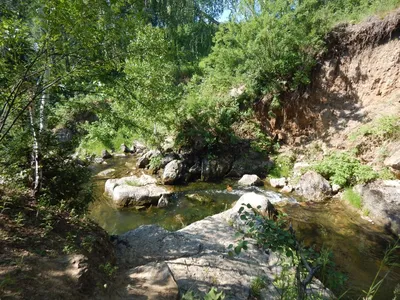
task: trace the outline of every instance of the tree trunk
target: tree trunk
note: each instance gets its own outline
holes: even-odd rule
[[[38,136],[36,131],[35,126],[33,111],[32,107],[29,107],[29,111],[30,123],[32,129],[33,141],[33,148],[31,165],[33,166],[34,170],[34,182],[33,187],[34,193],[36,196],[39,192],[41,187],[42,176],[42,172],[40,164],[40,156]]]

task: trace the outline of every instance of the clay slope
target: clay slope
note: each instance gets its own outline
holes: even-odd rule
[[[314,70],[312,83],[305,91],[297,92],[286,96],[286,107],[277,117],[275,130],[283,136],[284,142],[300,146],[308,143],[316,139],[322,139],[329,147],[346,149],[354,146],[353,142],[349,141],[348,136],[356,131],[364,124],[376,121],[385,116],[400,116],[400,8],[383,19],[373,17],[360,24],[354,25],[342,24],[336,27],[327,37],[328,50],[320,59],[318,65]]]

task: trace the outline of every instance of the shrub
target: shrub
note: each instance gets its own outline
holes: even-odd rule
[[[269,176],[275,178],[285,177],[289,177],[291,175],[293,168],[295,160],[295,156],[291,156],[281,155],[282,156],[277,156],[274,160],[275,163],[273,168],[269,171]]]
[[[313,166],[313,169],[329,180],[334,184],[337,184],[341,186],[349,186],[368,182],[378,178],[378,173],[374,171],[371,167],[361,164],[359,160],[352,155],[343,151],[342,153],[333,153],[325,157],[324,159]]]

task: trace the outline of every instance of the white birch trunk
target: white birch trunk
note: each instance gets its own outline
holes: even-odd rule
[[[29,107],[29,111],[30,123],[32,129],[33,141],[32,163],[34,167],[34,184],[33,188],[35,192],[35,194],[40,191],[41,179],[41,171],[39,157],[39,147],[38,136],[35,128],[35,124],[34,120],[33,111],[32,107]]]
[[[40,98],[39,117],[39,134],[44,130],[45,126],[45,106],[48,100],[49,94],[47,90],[43,91],[41,96]],[[50,69],[47,67],[44,74],[43,81],[43,86],[44,86],[48,83],[50,74]]]

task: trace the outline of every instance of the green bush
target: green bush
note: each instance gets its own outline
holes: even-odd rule
[[[333,153],[326,157],[315,165],[313,167],[314,170],[329,180],[334,184],[337,184],[343,187],[346,186],[350,186],[371,181],[378,178],[378,173],[374,171],[371,167],[362,164],[357,158],[350,154],[345,152],[339,153]]]
[[[295,160],[295,157],[291,156],[282,155],[275,158],[274,159],[274,166],[269,172],[269,176],[273,178],[287,177],[291,177],[290,176],[292,172]]]

